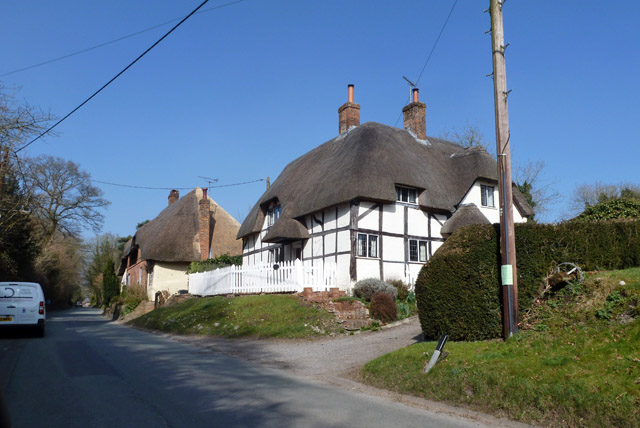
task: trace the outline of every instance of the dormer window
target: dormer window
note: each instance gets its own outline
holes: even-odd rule
[[[495,208],[494,197],[494,187],[492,186],[485,185],[481,185],[481,205],[484,207],[488,207]]]
[[[397,201],[415,204],[417,203],[417,197],[418,193],[416,188],[412,188],[400,186],[396,186]]]
[[[277,220],[280,216],[282,211],[281,205],[278,202],[274,201],[269,204],[269,206],[267,210],[267,227],[271,227]]]

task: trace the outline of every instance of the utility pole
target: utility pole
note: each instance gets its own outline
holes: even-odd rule
[[[505,0],[490,0],[491,30],[492,40],[493,62],[494,97],[496,124],[496,135],[499,191],[500,221],[501,274],[503,297],[503,313],[504,335],[506,339],[517,333],[518,302],[516,256],[514,227],[510,148],[510,137],[507,100],[509,93],[506,82],[505,51],[508,45],[504,45],[504,36],[502,10]]]

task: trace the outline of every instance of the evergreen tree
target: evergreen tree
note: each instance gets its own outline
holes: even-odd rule
[[[118,296],[120,292],[120,287],[118,279],[116,275],[115,270],[114,262],[111,257],[107,262],[104,269],[103,274],[103,302],[105,305],[109,305],[112,299]]]

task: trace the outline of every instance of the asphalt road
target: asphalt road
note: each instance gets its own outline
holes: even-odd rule
[[[210,351],[193,345],[108,322],[95,309],[76,309],[48,315],[46,338],[36,338],[19,332],[0,338],[0,382],[14,427],[48,427],[52,428],[93,427],[342,427],[480,427],[487,426],[474,421],[428,411],[334,386]]]

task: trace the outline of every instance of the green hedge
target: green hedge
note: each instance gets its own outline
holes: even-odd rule
[[[215,258],[202,261],[197,261],[191,262],[189,268],[187,269],[187,273],[195,273],[209,271],[224,267],[227,267],[233,265],[242,265],[242,255],[237,255],[231,256],[228,254],[224,254]]]
[[[436,339],[443,333],[449,334],[452,340],[479,340],[500,337],[502,333],[502,296],[499,278],[500,255],[499,250],[499,225],[477,225],[459,229],[443,245],[422,269],[416,282],[416,294],[421,326],[426,339]],[[543,280],[553,267],[562,262],[573,262],[585,270],[609,270],[640,266],[640,220],[607,222],[570,222],[557,225],[545,225],[529,223],[517,224],[515,228],[518,274],[519,314],[529,308],[538,294]]]

